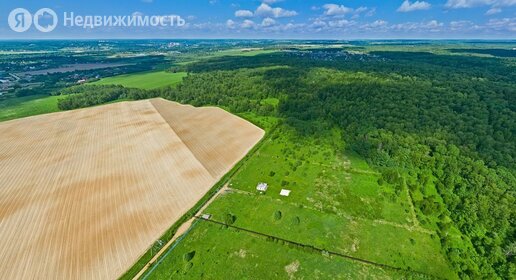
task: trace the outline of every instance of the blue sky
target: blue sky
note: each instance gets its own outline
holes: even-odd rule
[[[81,1],[59,0],[19,0],[15,1],[0,1],[0,39],[73,38],[85,39],[90,38],[253,38],[302,39],[417,39],[455,38],[516,39],[516,0],[387,0],[383,1],[291,0],[133,0],[97,0]],[[108,27],[88,28],[63,26],[63,14],[72,12],[76,15],[122,16],[126,15],[155,16],[180,15],[187,23],[181,27]],[[9,13],[16,8],[24,8],[33,13],[42,8],[51,8],[58,14],[59,24],[53,32],[41,33],[33,27],[24,33],[16,33],[10,29],[7,20]]]

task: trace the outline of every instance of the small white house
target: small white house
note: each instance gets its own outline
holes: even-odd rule
[[[258,184],[256,189],[261,192],[266,192],[268,188],[268,184],[266,183],[260,183]]]
[[[280,193],[281,197],[282,196],[288,197],[290,195],[291,191],[291,190],[282,189]]]

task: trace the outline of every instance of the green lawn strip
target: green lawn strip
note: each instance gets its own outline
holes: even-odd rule
[[[416,231],[410,231],[404,228],[391,225],[378,223],[365,219],[356,219],[329,214],[290,203],[290,198],[277,199],[261,195],[232,193],[223,196],[212,203],[204,212],[213,215],[213,219],[217,221],[226,221],[229,216],[234,217],[233,225],[324,249],[335,251],[340,253],[402,269],[411,270],[443,278],[456,278],[450,269],[440,251],[440,244],[437,235],[432,236],[429,234]]]
[[[164,245],[171,240],[179,227],[184,223],[190,219],[220,190],[240,169],[261,147],[268,137],[268,133],[260,142],[255,145],[245,157],[239,162],[225,175],[209,190],[207,194],[202,197],[197,203],[165,232],[160,239]],[[122,275],[119,279],[131,279],[135,277],[156,254],[160,250],[156,250],[152,245],[129,270]]]
[[[318,253],[308,252],[302,249],[269,241],[265,238],[254,235],[241,231],[210,223],[202,220],[197,226],[174,250],[174,254],[169,254],[155,270],[147,279],[294,279],[387,279],[405,277],[401,272],[391,271],[370,265],[365,265],[337,257],[327,257]]]
[[[64,97],[58,96],[36,95],[37,96],[17,97],[9,98],[5,100],[0,101],[0,121],[5,121],[20,118],[36,115],[55,112],[59,111],[57,104],[58,100]]]
[[[187,76],[187,72],[181,72],[175,73],[163,71],[159,71],[155,72],[150,72],[138,73],[108,77],[92,83],[92,84],[97,85],[119,85],[130,88],[149,89],[153,89],[171,86],[175,86],[181,82],[183,78]]]

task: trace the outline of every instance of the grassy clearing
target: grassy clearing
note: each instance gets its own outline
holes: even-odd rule
[[[255,157],[250,160],[247,165],[231,182],[233,188],[255,193],[255,188],[258,182],[268,182],[269,190],[266,195],[275,198],[280,198],[279,193],[281,189],[288,189],[292,191],[289,201],[314,208],[329,213],[375,219],[381,219],[404,224],[411,224],[409,212],[409,207],[406,196],[395,196],[393,186],[386,184],[379,186],[378,181],[379,175],[375,172],[364,162],[355,158],[352,162],[340,152],[343,146],[340,133],[336,131],[317,139],[298,137],[295,133],[284,128],[276,132]]]
[[[0,121],[4,121],[36,115],[55,112],[59,111],[57,106],[58,100],[63,97],[57,96],[38,95],[36,96],[32,96],[12,98],[0,101]]]
[[[305,244],[310,245],[378,263],[448,279],[456,278],[442,253],[439,238],[433,231],[420,227],[414,222],[407,193],[380,180],[380,175],[356,154],[343,152],[344,144],[339,130],[333,130],[316,138],[300,136],[281,124],[230,181],[230,187],[235,190],[218,198],[204,212],[213,215],[212,220],[229,223],[235,226]],[[202,225],[194,229],[154,271],[151,278],[199,278],[203,275],[212,278],[222,278],[243,271],[253,271],[245,275],[257,275],[261,278],[288,278],[282,269],[297,259],[306,273],[299,273],[294,277],[317,278],[360,278],[370,276],[368,278],[401,277],[370,271],[370,266],[361,264],[345,265],[343,260],[322,256],[318,253],[295,250],[283,244],[276,244],[245,233],[213,226],[207,226]],[[269,120],[253,115],[242,115],[258,124],[271,124]],[[269,188],[265,194],[259,194],[255,189],[258,182],[268,182]],[[282,188],[292,190],[291,197],[282,197],[278,194]],[[184,261],[183,255],[196,251],[194,260]],[[247,258],[235,258],[246,251]],[[417,274],[410,274],[406,278],[417,278]],[[333,269],[334,265],[343,267],[339,270]],[[329,267],[321,268],[322,263]],[[319,275],[313,273],[328,273]]]
[[[91,84],[102,85],[121,85],[125,87],[131,88],[148,89],[153,89],[172,86],[173,87],[182,82],[182,79],[187,76],[186,72],[173,73],[164,71],[160,71],[156,72],[150,72],[131,74],[115,76],[102,79]]]
[[[148,279],[295,279],[383,279],[398,278],[403,275],[398,272],[394,272],[368,265],[364,265],[336,257],[328,257],[268,241],[262,238],[247,233],[200,221],[184,241],[180,243],[148,277]]]
[[[309,245],[330,250],[375,262],[409,270],[413,270],[448,279],[454,277],[440,252],[440,244],[437,235],[433,236],[424,232],[412,231],[394,225],[378,223],[367,219],[360,219],[352,217],[341,217],[291,203],[286,199],[281,200],[262,195],[239,193],[229,193],[214,202],[205,212],[213,215],[213,220],[225,222],[229,215],[235,218],[233,225]]]

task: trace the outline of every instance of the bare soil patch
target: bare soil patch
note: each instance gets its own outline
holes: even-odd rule
[[[0,237],[0,275],[6,279],[115,279],[127,270],[161,235],[171,225],[189,209],[264,136],[261,129],[220,109],[212,108],[196,108],[158,99],[133,102],[126,102],[85,109],[39,116],[0,123]]]

